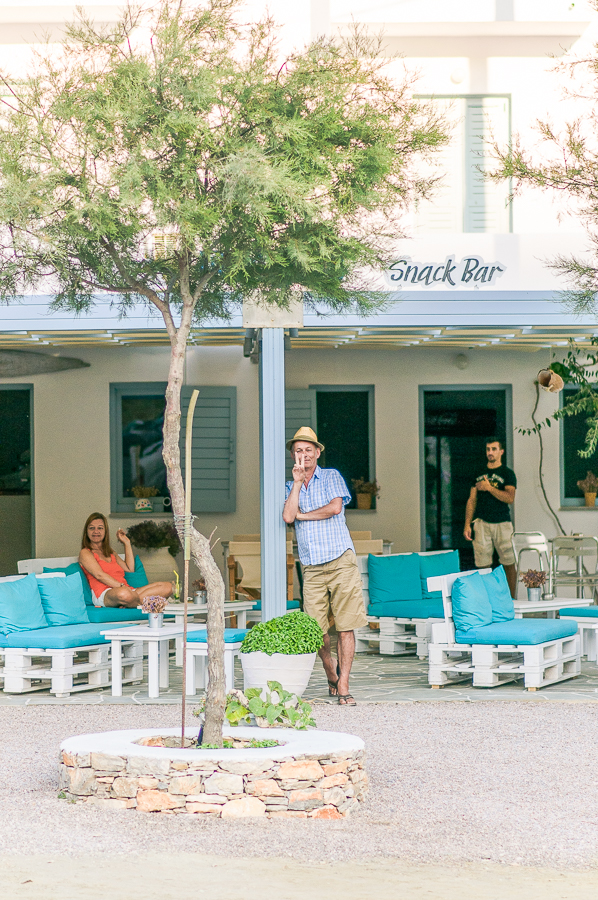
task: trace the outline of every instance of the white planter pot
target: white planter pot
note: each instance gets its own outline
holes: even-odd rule
[[[160,630],[163,626],[163,613],[149,613],[148,620],[149,628],[153,630]]]
[[[150,583],[162,581],[174,582],[174,570],[178,570],[177,564],[175,558],[171,555],[166,547],[155,549],[144,549],[133,546],[134,554],[139,556],[144,566],[148,579]]]
[[[301,696],[307,687],[312,672],[316,657],[316,653],[309,654],[289,655],[276,653],[271,655],[260,652],[240,653],[244,677],[244,689],[254,687],[267,688],[267,681],[278,681],[285,690]]]
[[[529,602],[533,602],[535,603],[540,602],[542,593],[542,588],[527,588],[528,600]]]

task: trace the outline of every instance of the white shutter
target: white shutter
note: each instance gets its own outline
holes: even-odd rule
[[[465,125],[465,202],[463,231],[468,232],[505,233],[510,231],[510,211],[507,203],[509,188],[508,182],[495,183],[484,178],[479,169],[486,170],[493,166],[490,154],[491,144],[495,141],[504,146],[509,141],[509,102],[507,98],[473,98],[466,99]]]
[[[460,233],[463,229],[463,203],[464,191],[463,178],[465,101],[461,98],[435,101],[451,127],[449,143],[436,153],[431,163],[427,164],[422,174],[426,177],[436,177],[440,179],[432,191],[430,199],[418,201],[415,219],[417,236],[429,233]]]

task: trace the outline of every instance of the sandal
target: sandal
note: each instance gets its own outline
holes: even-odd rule
[[[338,694],[338,699],[339,705],[346,706],[356,706],[356,702],[354,698],[350,694],[342,695]]]
[[[338,697],[338,679],[334,682],[328,679],[328,684],[329,696],[334,697]]]

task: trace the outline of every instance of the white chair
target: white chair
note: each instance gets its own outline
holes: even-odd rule
[[[531,554],[537,558],[537,564],[540,570],[547,573],[549,582],[548,587],[549,594],[551,591],[551,551],[547,540],[544,534],[540,532],[513,532],[511,539],[512,546],[516,561],[516,585],[519,587],[522,568],[522,557],[526,554]]]
[[[584,592],[587,588],[592,596],[596,595],[598,584],[598,538],[594,536],[580,536],[555,537],[552,541],[552,589],[556,595],[558,587],[575,587],[577,598],[584,598]],[[563,568],[563,559],[565,563]]]

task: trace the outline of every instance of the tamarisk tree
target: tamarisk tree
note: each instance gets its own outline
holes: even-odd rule
[[[28,78],[15,86],[6,73],[0,129],[0,299],[11,303],[42,284],[54,292],[53,308],[87,313],[100,295],[110,295],[121,313],[140,301],[162,314],[171,349],[164,428],[163,452],[174,513],[180,523],[185,509],[180,460],[180,399],[186,345],[192,327],[214,318],[225,319],[245,296],[285,307],[298,297],[320,309],[369,311],[380,302],[362,273],[387,263],[388,239],[398,237],[400,212],[431,187],[414,165],[446,141],[443,125],[432,109],[412,99],[409,77],[399,83],[390,76],[376,46],[356,32],[346,44],[322,39],[283,60],[278,57],[276,27],[269,18],[252,25],[241,25],[242,5],[236,0],[206,0],[202,6],[164,0],[151,10],[126,9],[115,27],[97,27],[80,13],[60,51],[42,52]],[[221,746],[225,698],[224,667],[224,584],[206,536],[192,528],[191,554],[206,582],[208,599],[209,679],[203,742]],[[157,251],[155,235],[165,235]]]

